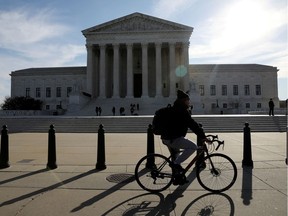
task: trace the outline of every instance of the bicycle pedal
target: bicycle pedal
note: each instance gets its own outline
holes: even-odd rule
[[[176,174],[173,180],[173,185],[176,185],[174,186],[179,185],[183,185],[189,182],[186,178],[186,176],[182,174]]]

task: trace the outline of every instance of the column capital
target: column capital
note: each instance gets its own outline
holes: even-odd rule
[[[148,42],[141,42],[141,46],[143,47],[147,47],[148,46]]]
[[[94,44],[87,44],[85,45],[87,50],[92,50],[94,48]]]
[[[182,45],[185,47],[189,47],[190,46],[190,42],[189,41],[186,41],[182,42]]]
[[[167,43],[170,45],[168,46],[175,46],[176,44],[176,42],[175,41],[171,41]]]
[[[115,47],[119,47],[121,45],[118,43],[112,43],[112,46]]]
[[[160,42],[155,42],[155,47],[162,47],[162,44],[164,43]]]
[[[106,45],[108,44],[104,43],[100,43],[98,44],[100,48],[106,48]]]

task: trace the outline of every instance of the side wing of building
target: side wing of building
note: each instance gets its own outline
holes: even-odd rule
[[[279,107],[277,74],[278,70],[277,67],[255,64],[196,64],[190,66],[189,70],[191,79],[190,84],[195,90],[194,96],[195,95],[199,96],[195,99],[203,113],[246,113],[251,111],[268,109],[268,103],[271,97],[277,107]]]
[[[62,67],[52,68],[32,68],[15,71],[11,72],[11,97],[19,96],[30,97],[41,100],[44,102],[43,110],[55,110],[61,107],[66,110],[69,103],[69,97],[72,92],[76,90],[79,91],[85,89],[86,81],[86,67]]]

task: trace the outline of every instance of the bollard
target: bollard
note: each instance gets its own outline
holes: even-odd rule
[[[54,125],[51,124],[48,133],[48,158],[47,169],[55,169],[57,168],[56,159],[56,143],[55,132]]]
[[[243,130],[244,132],[244,139],[243,150],[243,154],[242,167],[246,166],[251,167],[253,167],[252,153],[251,144],[251,135],[249,125],[246,121],[245,126]]]
[[[202,156],[200,156],[196,162],[196,165],[198,165],[202,162],[200,161],[203,161],[205,155],[203,153]],[[198,135],[197,137],[197,146],[199,147],[203,145],[202,140]],[[200,127],[202,131],[204,130],[202,125],[203,124],[199,123],[199,127]],[[199,155],[199,153],[197,150],[197,155]]]
[[[1,132],[1,143],[0,164],[0,169],[2,169],[10,167],[9,160],[9,141],[7,125],[3,125],[3,128]]]
[[[150,124],[148,125],[147,134],[147,154],[151,154],[155,153],[154,146],[154,136],[152,128],[152,125]]]
[[[147,134],[147,154],[153,154],[155,153],[154,144],[154,136],[152,128],[152,125],[150,124],[148,125]],[[154,158],[151,157],[147,159],[146,168],[152,168],[154,166],[154,162],[155,162]]]
[[[96,169],[101,170],[102,170],[106,169],[105,160],[105,139],[104,134],[105,132],[104,127],[101,123],[99,126],[98,133],[98,143],[97,158]]]
[[[287,166],[288,164],[288,160],[287,162],[288,158],[288,125],[286,128],[286,159],[285,160]]]

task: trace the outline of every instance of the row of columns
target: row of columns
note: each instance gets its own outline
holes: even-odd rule
[[[96,72],[94,68],[95,62],[93,51],[93,45],[86,45],[87,49],[87,91],[92,93],[92,96],[95,97],[94,92],[95,84],[93,83],[97,77]],[[106,71],[106,48],[107,44],[99,44],[100,52],[100,60],[99,75],[98,79],[100,79],[99,84],[99,97],[104,98],[106,97],[106,79],[108,79]],[[176,43],[169,43],[169,76],[170,96],[175,96],[176,92],[176,83],[175,85],[176,76],[175,72],[176,68],[176,57],[175,53]],[[163,85],[162,80],[162,43],[154,43],[155,47],[156,79],[156,96],[162,96],[162,89]],[[119,54],[120,44],[114,43],[116,44],[112,44],[113,48],[113,97],[117,98],[120,97],[119,92],[119,82],[120,78],[119,63]],[[148,97],[148,43],[141,43],[142,61],[142,97]],[[127,53],[127,93],[126,97],[133,97],[133,43],[126,43]],[[189,77],[188,72],[189,63],[188,60],[188,50],[189,42],[181,43],[181,44],[182,47],[181,60],[178,64],[180,63],[186,67],[188,77]],[[183,79],[182,88],[186,88],[184,90],[189,90],[189,78]]]

